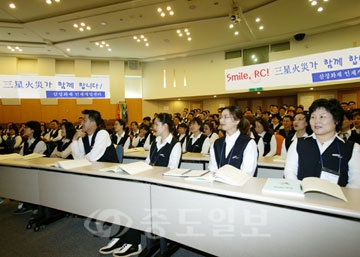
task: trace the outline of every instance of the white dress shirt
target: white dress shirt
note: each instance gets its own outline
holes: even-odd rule
[[[78,159],[85,158],[91,162],[95,162],[101,158],[104,154],[107,147],[112,144],[109,133],[105,130],[103,129],[98,131],[94,144],[91,150],[88,154],[85,154],[85,149],[83,144],[82,137],[77,140],[73,141],[71,145],[72,153],[74,159]],[[89,141],[89,145],[91,145],[91,140],[94,134],[88,137]]]
[[[270,151],[264,156],[271,157],[273,156],[276,155],[277,145],[276,139],[274,135],[271,136],[270,145]],[[266,133],[264,130],[263,132],[258,135],[261,136],[263,138]]]

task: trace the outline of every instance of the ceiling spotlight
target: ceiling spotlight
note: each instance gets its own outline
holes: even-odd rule
[[[51,3],[52,5],[53,1],[52,0],[45,0],[46,3],[50,5]],[[55,2],[58,3],[61,1],[59,0],[54,0],[54,2]]]
[[[79,31],[83,32],[85,29],[89,31],[91,30],[91,27],[86,25],[84,22],[79,23],[81,24],[74,23],[76,24],[73,24],[73,27],[79,29]]]
[[[16,7],[17,6],[13,3],[10,3],[9,6],[11,9],[15,9]]]
[[[167,14],[171,16],[175,15],[174,14],[174,11],[173,11],[171,6],[167,6],[167,7],[163,9],[164,8],[159,7],[157,8],[157,12],[159,13],[161,17],[165,17]]]

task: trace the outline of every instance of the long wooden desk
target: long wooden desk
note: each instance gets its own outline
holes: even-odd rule
[[[271,157],[260,157],[258,161],[258,170],[257,177],[264,178],[282,178],[284,169],[285,162],[278,161]],[[206,170],[208,167],[210,156],[199,153],[184,153],[182,156],[181,164],[180,168],[198,170]],[[148,155],[148,151],[145,151],[144,148],[136,148],[134,149],[124,150],[124,154],[123,163],[129,163],[141,160],[145,160]]]
[[[205,155],[200,153],[186,153],[182,154],[181,164],[180,168],[198,170],[206,170],[209,162],[209,155]],[[135,148],[129,149],[124,151],[124,155],[123,162],[125,163],[129,163],[141,160],[145,160],[148,155],[149,151],[145,151],[144,148],[140,147],[141,148]]]
[[[191,181],[182,178],[166,177],[162,175],[164,168],[155,167],[153,171],[148,171],[132,176],[98,171],[102,168],[114,165],[110,163],[98,163],[73,170],[64,170],[48,166],[57,159],[43,158],[25,161],[0,160],[0,196],[27,201],[87,216],[96,213],[95,218],[109,221],[110,217],[117,223],[157,234],[218,256],[358,256],[360,249],[358,242],[360,235],[360,190],[343,188],[348,203],[322,194],[308,194],[305,198],[266,195],[261,193],[265,178],[253,178],[243,187],[236,187],[217,182],[212,183]]]

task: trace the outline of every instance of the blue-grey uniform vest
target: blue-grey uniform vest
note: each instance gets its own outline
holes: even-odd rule
[[[338,172],[340,167],[340,174],[339,176],[338,185],[342,186],[346,186],[348,182],[348,163],[352,156],[352,154],[354,143],[350,141],[344,142],[336,138],[325,151],[322,155],[323,165],[326,168]],[[322,168],[319,149],[317,143],[315,139],[311,137],[307,137],[303,138],[299,138],[297,144],[297,150],[299,158],[298,169],[298,174],[297,176],[299,180],[308,177],[320,177]]]
[[[200,153],[202,149],[203,144],[207,136],[203,134],[201,134],[200,139],[199,137],[193,145],[192,140],[193,139],[189,136],[187,139],[186,151],[189,152]]]
[[[173,137],[170,143],[166,143],[158,152],[156,140],[151,144],[150,151],[150,164],[152,165],[166,167],[168,166],[169,161],[172,150],[175,145],[175,144],[179,142],[176,138]],[[180,166],[180,161],[179,164]]]
[[[111,143],[106,149],[105,152],[101,158],[96,161],[103,162],[118,162],[118,160],[115,148]],[[84,138],[82,138],[84,146],[85,152],[87,155],[91,150],[92,148],[95,143],[95,140],[96,136],[100,129],[97,129],[92,136],[91,145],[89,143],[89,139],[87,134]]]
[[[227,157],[225,157],[226,145],[225,141],[225,137],[219,138],[214,142],[214,149],[215,157],[218,167],[219,168],[227,164],[229,164],[239,169],[240,169],[241,165],[243,161],[243,157],[244,151],[250,140],[255,140],[245,135],[241,134],[240,134],[237,139],[233,147]],[[256,170],[254,176],[256,176],[257,171]]]

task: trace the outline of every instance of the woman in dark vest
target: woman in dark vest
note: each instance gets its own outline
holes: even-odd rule
[[[191,152],[207,154],[209,151],[210,145],[210,141],[208,137],[202,133],[203,128],[203,124],[200,118],[196,117],[191,120],[189,124],[189,128],[191,133],[191,135],[187,137],[183,145],[183,152]]]
[[[135,147],[144,147],[144,145],[146,141],[147,138],[151,132],[150,129],[150,127],[144,124],[141,124],[139,130],[140,131],[138,135],[133,138],[132,142],[132,146]]]
[[[114,132],[111,136],[112,143],[115,145],[119,145],[123,146],[123,149],[129,149],[131,144],[131,138],[127,132],[126,129],[126,121],[122,119],[117,119],[114,123]]]
[[[174,125],[171,114],[164,113],[160,113],[154,121],[153,128],[154,126],[154,132],[157,137],[151,145],[150,150],[145,162],[152,165],[168,167],[171,169],[178,168],[181,157],[181,149],[180,142],[174,138],[172,133],[174,129]],[[113,256],[128,256],[140,253],[141,251],[141,231],[130,228],[129,228],[119,237],[115,236],[108,244],[100,249],[99,253],[104,254],[108,254],[112,253]],[[155,243],[152,239],[154,237],[150,234],[147,234],[147,248],[144,249],[142,255],[151,256],[159,248],[159,243]],[[161,237],[160,242],[160,251],[163,256],[170,256],[172,251],[179,246],[173,243],[168,244],[167,240]]]
[[[242,170],[251,176],[254,176],[257,168],[257,159],[258,155],[256,142],[249,137],[250,131],[250,124],[248,120],[243,117],[240,109],[235,106],[230,106],[224,108],[220,117],[220,123],[223,131],[225,131],[225,137],[222,137],[216,140],[210,150],[210,160],[208,170],[213,171],[227,164],[231,165]]]
[[[250,125],[250,137],[254,139],[257,145],[258,151],[258,157],[263,156],[264,152],[264,142],[261,136],[258,135],[255,129],[256,125],[254,116],[246,115],[247,116],[243,116],[249,121]]]
[[[26,138],[21,149],[19,153],[21,155],[27,155],[32,153],[36,153],[45,154],[47,150],[47,148],[46,143],[42,140],[40,135],[41,133],[41,127],[39,122],[35,121],[29,121],[25,124],[24,133],[24,137],[27,137]],[[31,211],[35,208],[36,208],[33,204],[20,202],[18,206],[18,208],[15,212],[16,214],[20,214],[25,213]]]
[[[20,151],[19,155],[27,155],[33,153],[38,153],[42,154],[46,153],[47,149],[46,143],[42,140],[40,135],[41,133],[40,123],[36,121],[30,121],[25,124],[24,135],[25,138],[26,136],[26,140],[24,142],[23,146]]]
[[[22,139],[20,135],[17,127],[15,124],[13,124],[9,126],[9,127],[7,135],[3,137],[4,143],[4,153],[8,154],[10,153],[19,152],[21,143],[22,143]]]
[[[72,139],[76,132],[75,126],[70,122],[63,122],[61,126],[61,132],[62,138],[57,144],[57,145],[51,154],[50,157],[58,157],[66,159],[73,159],[71,152],[71,147]]]
[[[302,113],[296,113],[294,117],[293,124],[294,129],[296,134],[292,134],[286,137],[282,145],[281,156],[286,156],[289,148],[292,142],[298,138],[309,136],[308,135],[307,131],[309,131],[308,124],[308,116],[304,112]]]
[[[344,187],[360,188],[360,148],[359,144],[349,141],[346,142],[337,135],[337,131],[341,128],[343,120],[343,110],[338,100],[334,99],[329,100],[325,99],[318,99],[312,103],[309,109],[310,120],[310,124],[313,134],[307,137],[297,139],[291,144],[287,155],[285,168],[284,172],[285,178],[302,180],[307,177],[319,177]]]
[[[270,132],[269,127],[269,123],[263,118],[256,118],[256,123],[255,121],[256,126],[255,129],[258,135],[262,137],[264,144],[264,151],[263,156],[273,156],[276,154],[277,146],[276,140],[275,136],[271,133]]]

